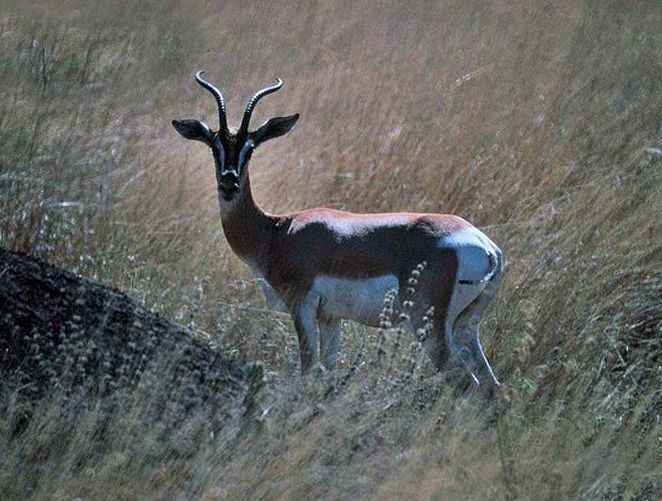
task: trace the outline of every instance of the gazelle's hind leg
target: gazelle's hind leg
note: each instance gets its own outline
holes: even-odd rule
[[[501,278],[500,272],[487,283],[474,300],[469,303],[454,320],[447,319],[452,322],[451,327],[447,332],[447,339],[452,352],[487,396],[492,396],[498,389],[500,385],[493,372],[486,358],[479,340],[479,328],[487,310],[498,290]]]

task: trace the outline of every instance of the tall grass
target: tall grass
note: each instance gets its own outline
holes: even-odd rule
[[[51,401],[20,438],[3,435],[0,489],[17,498],[190,498],[390,498],[655,499],[661,494],[662,332],[662,217],[662,113],[662,12],[656,2],[377,2],[338,1],[305,3],[183,2],[91,4],[87,2],[26,6],[3,2],[0,27],[0,245],[32,253],[80,273],[120,287],[137,300],[180,322],[209,333],[223,350],[240,360],[264,362],[266,381],[250,428],[221,436],[129,434],[80,466],[70,460],[88,445],[89,424],[99,418],[91,411],[66,432],[68,449],[60,451],[65,421]],[[348,381],[341,391],[327,391],[332,381],[299,378],[294,330],[287,316],[266,312],[251,274],[229,251],[220,227],[210,158],[204,148],[180,140],[170,127],[170,118],[196,117],[215,125],[214,103],[191,79],[200,68],[226,92],[231,122],[236,124],[248,94],[281,75],[287,86],[256,109],[256,123],[274,114],[302,113],[296,132],[262,149],[250,166],[257,200],[268,210],[279,212],[317,205],[361,211],[412,210],[456,213],[476,223],[500,245],[507,259],[505,283],[482,329],[487,353],[508,392],[495,415],[483,409],[480,397],[460,392],[419,357],[417,345],[402,339],[394,368],[372,364],[380,333],[351,325],[344,325],[338,379]],[[142,430],[137,412],[113,417],[115,426]],[[187,453],[158,456],[183,439],[192,441]],[[10,415],[13,403],[6,397],[0,415]],[[393,349],[396,333],[384,341]]]

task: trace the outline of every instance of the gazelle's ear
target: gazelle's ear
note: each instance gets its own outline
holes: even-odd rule
[[[210,146],[215,133],[205,124],[197,120],[191,119],[179,120],[172,120],[172,124],[176,131],[182,136],[187,139],[200,141]]]
[[[283,135],[290,131],[294,126],[299,118],[299,114],[295,114],[287,117],[276,117],[269,120],[261,126],[255,131],[250,134],[250,136],[256,146],[266,141]]]

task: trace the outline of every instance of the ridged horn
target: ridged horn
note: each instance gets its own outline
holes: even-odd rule
[[[252,96],[248,102],[238,133],[240,135],[244,135],[248,133],[248,129],[252,114],[257,102],[265,96],[279,90],[283,85],[282,79],[278,78],[276,82],[272,85],[264,88]]]
[[[219,123],[220,129],[224,135],[228,135],[227,114],[226,107],[224,98],[220,90],[202,77],[205,72],[206,71],[202,70],[197,72],[195,77],[197,82],[214,96],[218,107],[219,117]]]

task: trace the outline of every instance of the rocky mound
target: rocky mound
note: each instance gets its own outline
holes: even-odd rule
[[[243,372],[236,364],[224,358],[205,342],[183,328],[136,304],[123,293],[60,269],[27,255],[0,249],[0,392],[4,398],[11,397],[33,402],[54,395],[108,396],[111,403],[114,395],[142,391],[141,396],[151,399],[150,412],[155,417],[168,415],[178,420],[199,411],[217,419],[225,415],[241,412],[245,389]],[[20,428],[29,417],[27,413],[15,424]]]

